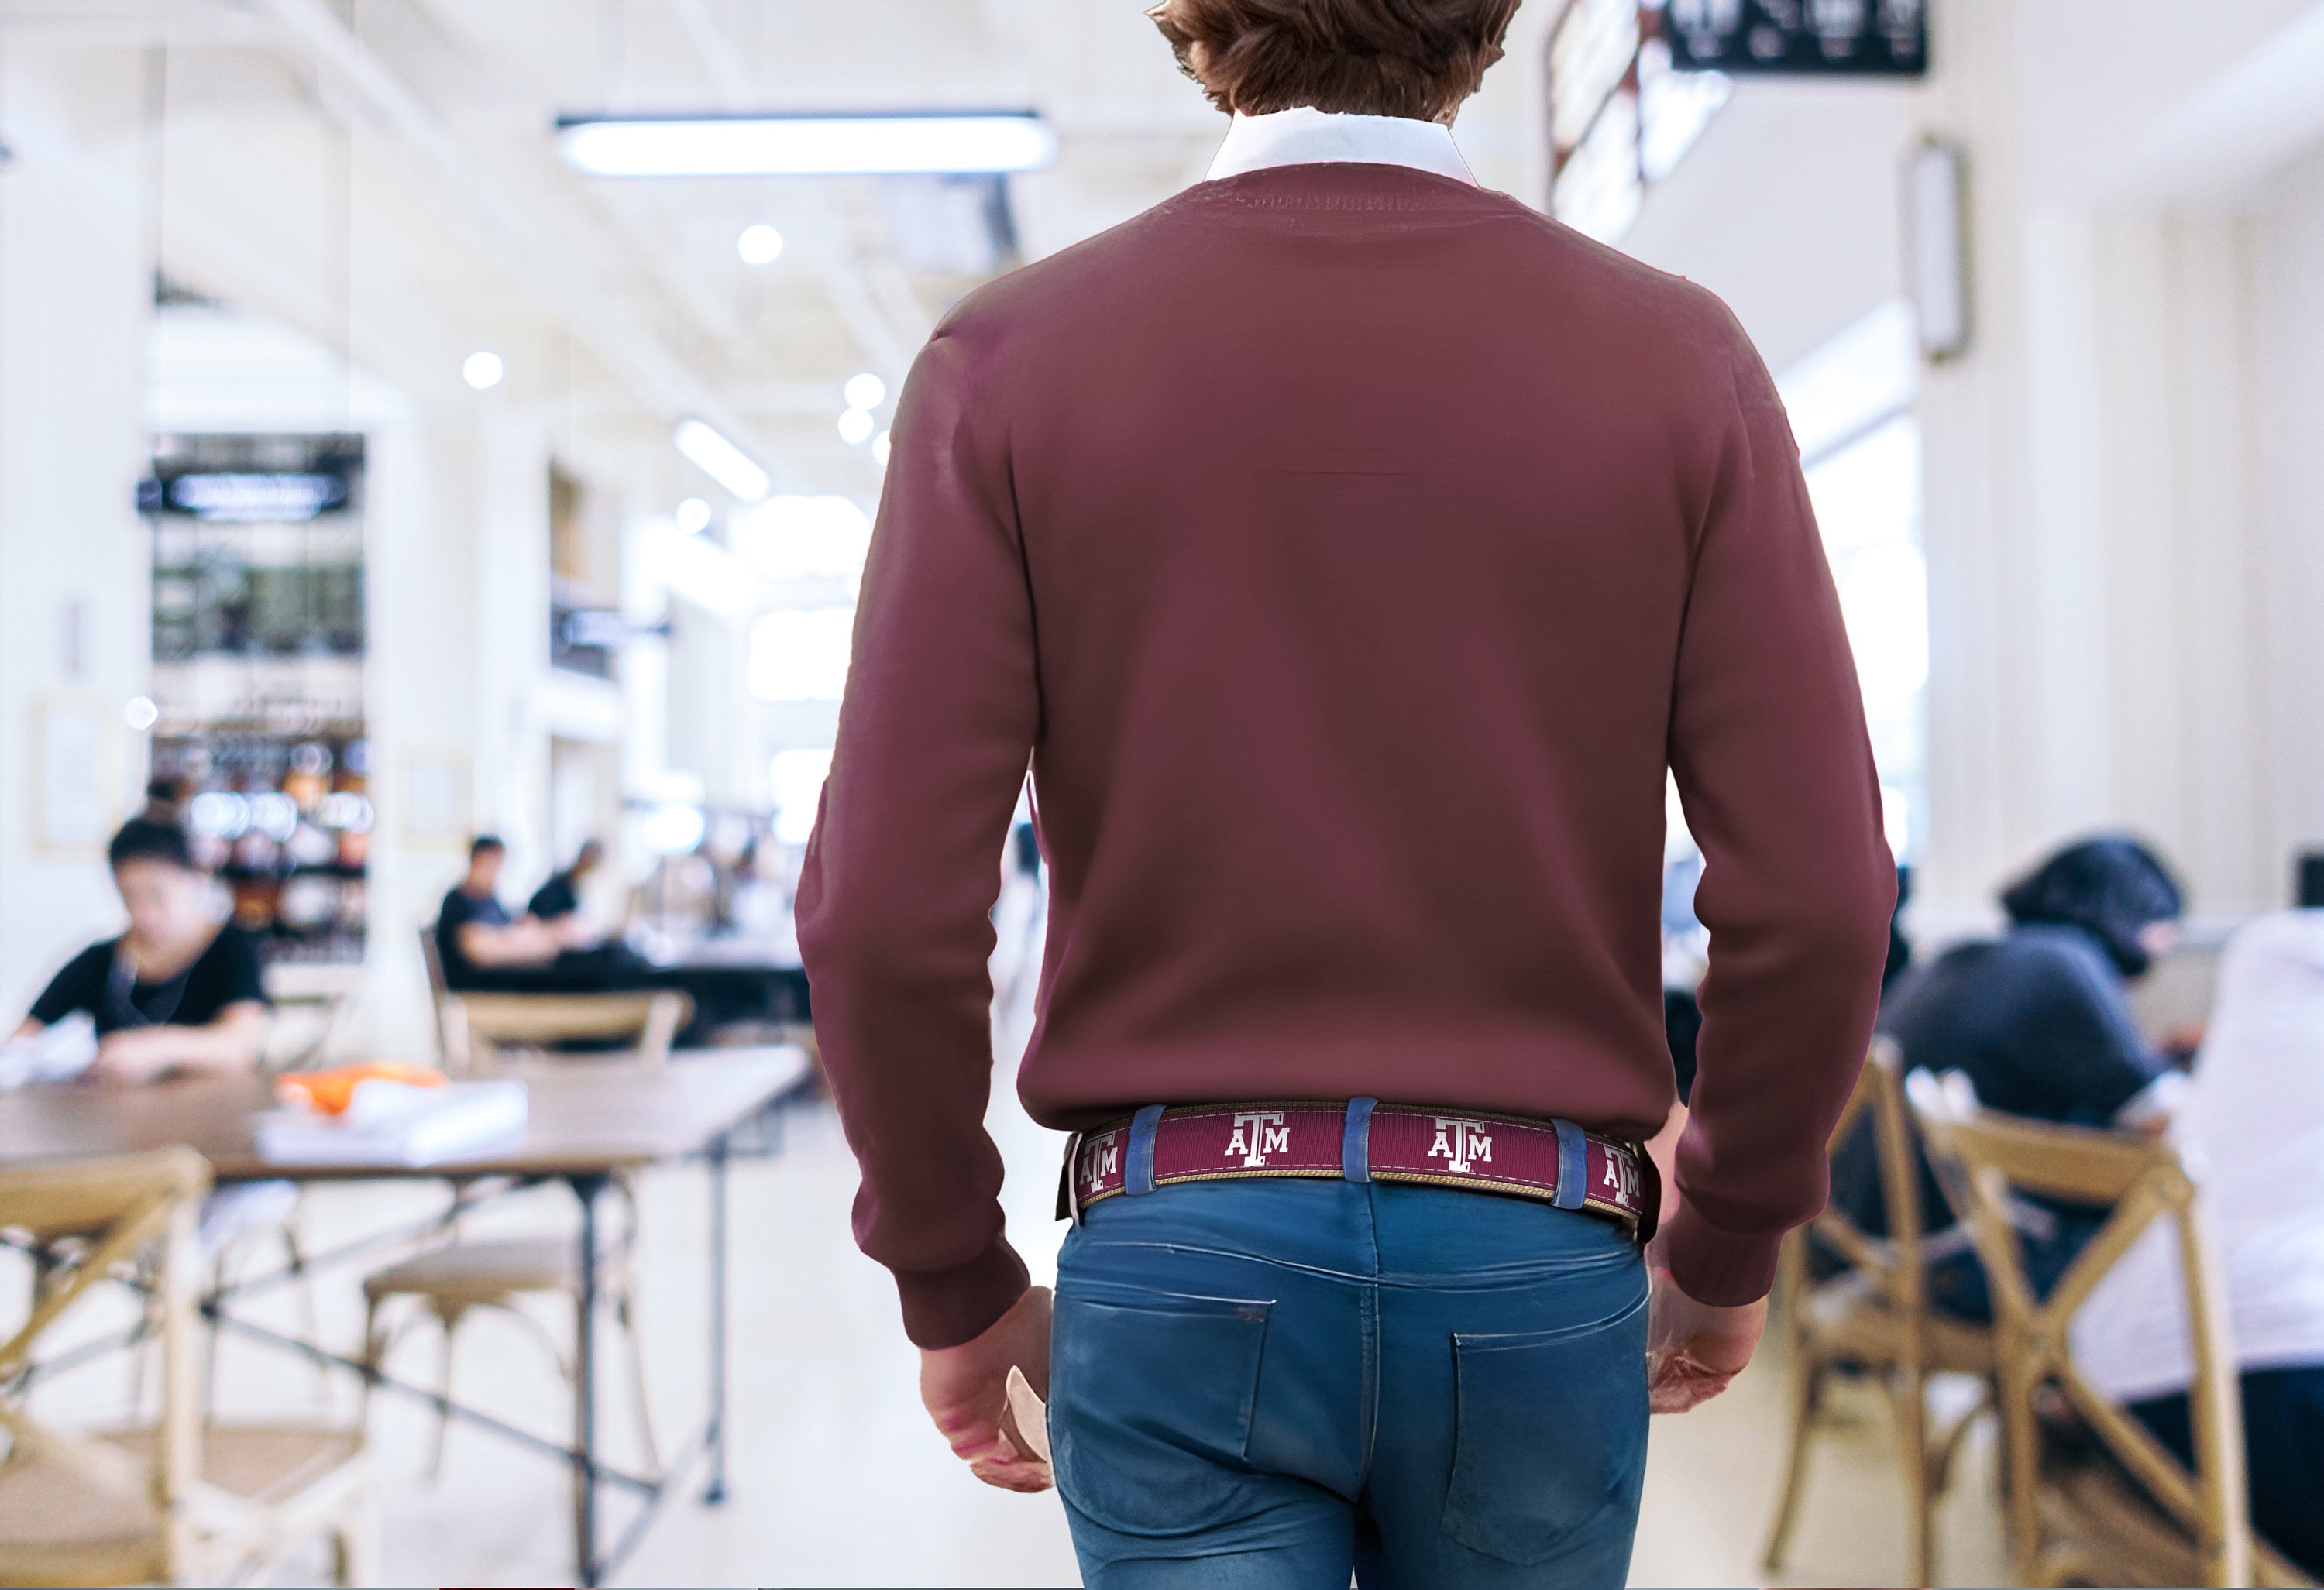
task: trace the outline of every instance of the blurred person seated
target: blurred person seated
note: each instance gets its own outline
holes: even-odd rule
[[[2197,1181],[2227,1277],[2231,1333],[2240,1375],[2253,1521],[2261,1534],[2312,1576],[2324,1577],[2324,911],[2306,910],[2265,916],[2237,932],[2224,953],[2212,1020],[2171,1134]],[[2147,1229],[2075,1317],[2070,1341],[2077,1367],[2101,1393],[2125,1405],[2185,1461],[2192,1450],[2188,1389],[2191,1374],[2183,1291],[2172,1234],[2159,1225]]]
[[[505,844],[495,836],[483,835],[472,843],[467,874],[444,896],[434,933],[447,987],[456,992],[582,994],[675,988],[687,992],[695,1002],[695,1018],[678,1036],[681,1046],[700,1045],[717,1027],[762,1018],[771,1002],[768,977],[753,971],[718,968],[657,967],[625,942],[595,930],[577,910],[544,921],[535,912],[512,917],[495,892],[505,863]]]
[[[1910,1069],[1965,1072],[1985,1107],[2058,1124],[2161,1131],[2183,1092],[2187,1078],[2139,1032],[2127,1002],[2127,985],[2175,943],[2183,896],[2168,869],[2152,850],[2126,836],[2099,836],[2068,845],[2005,892],[2000,900],[2013,924],[2002,939],[1963,943],[1891,987],[1879,1028],[1898,1042]],[[1992,1312],[1985,1278],[1923,1153],[1919,1154],[1923,1218],[1932,1230],[1930,1297],[1934,1305],[1966,1319],[1988,1320]],[[2025,1201],[2021,1231],[2028,1273],[2044,1294],[2103,1221],[2102,1214],[2068,1205]],[[1863,1229],[1878,1236],[1887,1231],[1871,1123],[1867,1119],[1833,1158],[1831,1198]]]
[[[124,823],[110,842],[106,858],[130,923],[122,935],[91,945],[64,966],[40,996],[13,1037],[25,1041],[78,1016],[92,1022],[97,1046],[85,1077],[103,1084],[136,1085],[177,1075],[250,1073],[259,1068],[271,1019],[257,951],[250,936],[229,920],[209,874],[195,864],[182,828],[141,815]],[[216,1255],[239,1237],[281,1227],[297,1206],[297,1190],[288,1182],[266,1181],[222,1186],[205,1198],[198,1236],[205,1255]]]
[[[604,848],[602,841],[593,837],[581,843],[569,868],[552,874],[530,897],[526,914],[544,924],[556,924],[579,914],[585,883],[602,863]]]
[[[456,991],[592,991],[604,987],[597,937],[576,912],[551,922],[530,914],[513,918],[495,893],[506,859],[505,843],[493,835],[483,835],[473,841],[466,874],[443,898],[435,932],[447,986]]]
[[[140,816],[126,823],[109,843],[107,862],[130,920],[124,934],[91,945],[68,963],[42,993],[14,1035],[26,1039],[80,1011],[92,1019],[98,1045],[89,1073],[106,1082],[137,1083],[180,1072],[238,1072],[257,1069],[268,1029],[269,1006],[255,947],[248,935],[226,918],[208,874],[195,865],[183,830]]]

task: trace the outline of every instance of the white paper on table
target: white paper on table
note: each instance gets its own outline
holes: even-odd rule
[[[337,1118],[290,1107],[266,1113],[254,1121],[254,1138],[261,1157],[275,1164],[336,1165],[391,1164],[418,1167],[474,1154],[521,1136],[528,1121],[528,1097],[522,1081],[510,1079],[425,1088],[371,1078],[357,1084],[346,1111]]]
[[[29,1036],[0,1043],[0,1090],[34,1083],[63,1081],[81,1074],[93,1063],[98,1048],[93,1018],[85,1011],[76,1011]]]

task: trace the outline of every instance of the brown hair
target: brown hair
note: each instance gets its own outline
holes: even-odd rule
[[[1521,0],[1163,0],[1147,14],[1167,38],[1185,71],[1221,109],[1259,115],[1296,107],[1444,121],[1478,88],[1483,74],[1503,54],[1503,40]],[[1207,78],[1194,72],[1191,53],[1197,43],[1206,48]]]

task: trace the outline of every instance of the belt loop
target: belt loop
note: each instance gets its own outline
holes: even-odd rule
[[[1369,1182],[1371,1179],[1369,1168],[1369,1129],[1371,1115],[1379,1100],[1370,1096],[1358,1096],[1349,1100],[1346,1111],[1342,1147],[1342,1176],[1349,1182]]]
[[[1556,1208],[1572,1210],[1582,1209],[1586,1201],[1588,1177],[1588,1143],[1583,1128],[1570,1120],[1559,1118],[1553,1120],[1558,1141],[1557,1186],[1554,1201]]]
[[[1133,1117],[1130,1129],[1124,1165],[1124,1193],[1132,1196],[1148,1194],[1155,1190],[1155,1152],[1157,1129],[1165,1111],[1165,1106],[1154,1105],[1139,1108]]]

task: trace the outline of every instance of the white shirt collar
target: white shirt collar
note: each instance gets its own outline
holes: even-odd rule
[[[1322,162],[1357,162],[1403,165],[1473,185],[1477,181],[1460,153],[1448,129],[1439,124],[1399,117],[1323,112],[1309,106],[1258,115],[1235,114],[1228,134],[1206,176],[1212,181],[1271,167]]]

